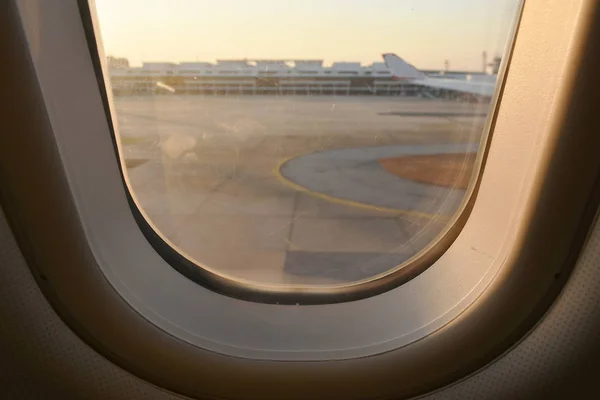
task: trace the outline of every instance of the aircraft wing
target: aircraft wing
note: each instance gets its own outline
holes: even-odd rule
[[[395,80],[404,80],[408,81],[412,84],[441,89],[450,90],[482,96],[490,97],[494,94],[495,88],[495,79],[482,81],[475,81],[456,79],[431,78],[413,66],[394,54],[387,53],[383,55],[385,63],[392,72]]]
[[[495,83],[491,82],[476,82],[454,79],[446,79],[428,78],[430,79],[418,80],[412,80],[411,84],[441,89],[450,90],[479,95],[489,97],[493,96],[495,89]]]

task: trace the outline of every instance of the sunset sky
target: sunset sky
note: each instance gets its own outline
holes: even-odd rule
[[[366,64],[381,60],[381,52],[395,52],[420,69],[442,69],[447,58],[450,62],[450,68],[456,70],[482,70],[482,51],[487,51],[490,58],[503,52],[518,10],[519,0],[227,0],[95,0],[106,55],[129,58],[131,65],[140,65],[142,61],[214,61],[218,59],[324,59],[327,64],[336,61],[358,61]]]

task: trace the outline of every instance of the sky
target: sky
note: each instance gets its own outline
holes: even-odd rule
[[[482,52],[487,50],[489,59],[503,53],[518,11],[520,0],[172,0],[95,0],[96,7],[105,55],[128,58],[132,66],[140,65],[144,61],[202,61],[213,62],[219,59],[324,59],[327,64],[337,61],[354,61],[369,64],[374,61],[382,61],[381,53],[394,52],[421,69],[443,69],[445,60],[449,60],[450,69],[478,71],[482,69]]]

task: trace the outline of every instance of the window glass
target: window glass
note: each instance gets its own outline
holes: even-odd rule
[[[315,287],[362,282],[403,268],[439,237],[460,209],[474,180],[500,67],[518,10],[519,0],[430,0],[408,1],[372,0],[310,0],[291,2],[276,0],[95,0],[113,100],[117,134],[130,190],[146,219],[169,245],[202,268],[248,283]]]

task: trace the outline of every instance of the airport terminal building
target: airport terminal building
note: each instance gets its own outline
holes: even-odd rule
[[[375,62],[369,65],[363,65],[357,62],[336,62],[329,66],[324,66],[324,60],[219,60],[215,63],[201,62],[183,62],[179,63],[159,62],[144,62],[141,67],[130,67],[125,59],[109,57],[108,62],[112,88],[115,95],[155,93],[162,93],[222,95],[371,95],[394,96],[413,96],[421,94],[421,88],[406,81],[395,79],[392,73],[383,62]],[[484,73],[463,72],[423,71],[431,76],[444,76],[445,78],[468,79],[473,75],[484,75]]]

